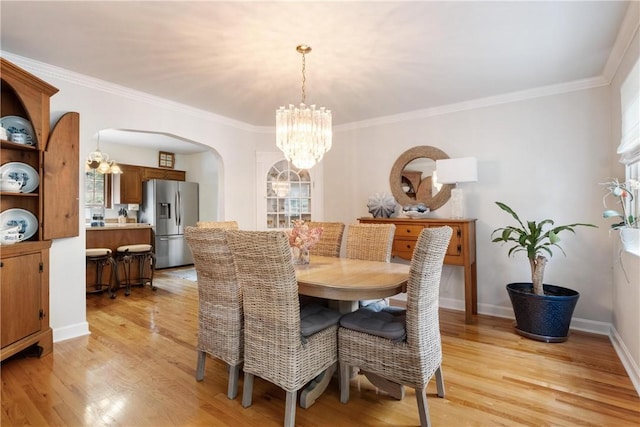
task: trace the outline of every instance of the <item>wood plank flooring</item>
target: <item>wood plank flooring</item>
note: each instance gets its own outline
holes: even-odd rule
[[[197,321],[197,292],[195,283],[161,271],[156,276],[157,291],[136,287],[128,298],[120,290],[117,299],[111,301],[106,294],[87,295],[87,315],[92,335],[54,344],[54,353],[42,358],[17,358],[4,361],[1,366],[1,426],[281,426],[283,421],[285,392],[261,379],[255,379],[253,405],[245,410],[241,405],[242,379],[238,398],[229,401],[226,396],[226,369],[223,363],[207,358],[204,382],[195,381]],[[480,316],[477,324],[465,325],[463,312],[441,310],[446,398],[436,398],[434,380],[426,388],[433,426],[640,426],[640,401],[607,337],[575,332],[566,343],[544,344],[514,335],[511,320]],[[414,392],[408,389],[404,401],[397,401],[377,391],[361,374],[351,383],[351,400],[345,405],[339,403],[338,383],[335,377],[322,397],[309,409],[297,408],[296,424],[302,426],[419,426]]]

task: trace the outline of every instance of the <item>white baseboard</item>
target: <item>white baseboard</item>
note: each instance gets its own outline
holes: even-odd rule
[[[573,317],[571,324],[571,329],[574,330],[609,336],[611,327],[611,324],[608,323]],[[511,306],[507,307],[488,304],[478,304],[478,313],[481,314],[504,318],[515,319],[512,307]],[[440,306],[444,308],[456,310],[460,311],[464,311],[464,301],[455,299],[440,298]]]
[[[616,329],[611,325],[609,338],[629,377],[638,395],[640,396],[640,369],[634,360]]]
[[[88,321],[79,323],[61,328],[57,328],[53,329],[53,342],[55,343],[82,336],[90,335],[90,331],[88,327]]]

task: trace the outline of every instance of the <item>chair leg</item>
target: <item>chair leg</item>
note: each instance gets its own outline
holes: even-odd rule
[[[202,351],[203,350],[198,350],[197,354],[197,359],[196,380],[201,382],[204,378],[204,373],[206,357],[206,352]]]
[[[340,369],[339,373],[340,391],[340,403],[346,404],[349,400],[350,371],[350,367],[343,363],[339,363]]]
[[[430,427],[431,425],[427,401],[426,392],[426,387],[416,388],[415,391],[416,396],[421,427]]]
[[[238,381],[240,369],[240,363],[229,367],[228,390],[227,394],[229,399],[235,399],[237,395],[238,387]]]
[[[437,389],[437,396],[441,398],[445,398],[445,389],[443,376],[442,367],[440,366],[435,372],[436,381]]]
[[[245,372],[244,377],[243,389],[243,393],[242,406],[246,408],[252,405],[252,391],[253,387],[254,375],[249,373]]]
[[[296,396],[297,398],[297,391],[290,391],[292,392],[286,391],[286,403],[285,412],[284,427],[295,427],[295,417],[297,401]]]
[[[154,272],[155,266],[155,255],[152,251],[149,255],[150,280],[150,285],[152,290],[156,292],[157,288],[153,283]]]
[[[118,287],[117,280],[117,276],[114,284],[114,277],[117,273],[117,266],[114,258],[110,256],[107,262],[110,266],[110,272],[108,292],[111,299],[115,299],[116,297],[117,285]]]

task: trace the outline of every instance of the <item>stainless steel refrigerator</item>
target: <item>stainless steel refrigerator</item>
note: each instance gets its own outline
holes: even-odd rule
[[[143,200],[138,217],[140,222],[152,224],[155,243],[156,269],[193,264],[193,257],[184,236],[185,226],[195,226],[198,220],[199,204],[198,183],[168,180],[151,180],[144,183],[143,188]]]

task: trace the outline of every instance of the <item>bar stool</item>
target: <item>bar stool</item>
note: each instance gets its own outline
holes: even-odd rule
[[[116,280],[118,288],[124,283],[125,287],[125,297],[130,295],[131,285],[144,286],[147,282],[154,291],[157,289],[153,284],[153,276],[155,261],[155,255],[150,244],[135,244],[131,245],[126,245],[118,247],[116,253]],[[139,271],[137,282],[132,282],[130,272],[132,264],[134,260],[138,260]],[[119,274],[120,268],[121,263],[124,274],[124,280],[120,280]],[[145,267],[148,263],[149,269],[149,274],[145,276]]]
[[[108,291],[111,299],[116,297],[115,291],[111,283],[112,281],[113,275],[115,268],[115,262],[110,248],[86,248],[86,263],[95,263],[96,269],[95,281],[92,289],[87,285],[86,293],[96,293],[103,292],[105,287]],[[107,264],[111,266],[109,280],[107,283],[103,283],[102,277],[104,268]]]

